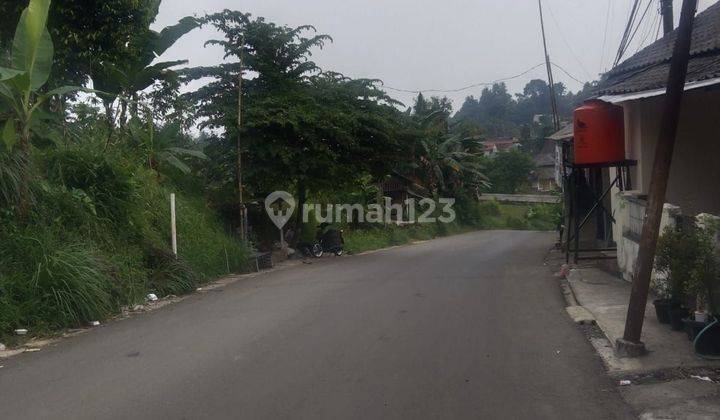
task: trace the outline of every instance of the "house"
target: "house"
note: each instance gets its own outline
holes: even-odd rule
[[[558,188],[563,189],[563,183],[564,159],[567,154],[567,150],[572,147],[573,136],[574,136],[573,124],[568,124],[547,138],[555,143],[554,149],[555,165],[554,171],[555,177],[555,182]]]
[[[697,15],[694,25],[689,65],[676,142],[670,173],[663,222],[663,226],[672,225],[684,217],[694,217],[703,213],[720,215],[720,1]],[[611,208],[616,220],[612,231],[618,250],[618,265],[625,278],[631,281],[634,272],[654,157],[671,58],[677,31],[674,31],[624,61],[605,75],[596,92],[597,99],[621,106],[624,113],[626,158],[637,161],[637,165],[631,168],[632,190],[620,192],[616,187],[611,195]],[[614,177],[612,168],[607,176]]]
[[[506,151],[514,149],[518,149],[520,146],[520,141],[516,138],[499,138],[495,139],[488,139],[483,141],[484,149],[484,156],[493,156],[499,152]]]
[[[555,190],[563,184],[558,173],[558,162],[557,142],[549,138],[544,141],[541,151],[533,157],[536,168],[533,174],[533,182],[535,189],[542,192],[546,192]]]
[[[389,197],[391,208],[387,209],[390,213],[390,218],[398,224],[402,224],[404,219],[406,221],[409,213],[409,207],[407,200],[412,198],[418,201],[431,196],[430,192],[421,185],[421,181],[416,176],[410,175],[404,175],[398,172],[394,172],[381,182],[378,188],[383,197]],[[401,206],[403,215],[397,213],[397,206]]]

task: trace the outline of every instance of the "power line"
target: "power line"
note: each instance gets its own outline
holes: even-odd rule
[[[612,0],[608,0],[608,5],[606,14],[606,18],[605,25],[603,41],[601,50],[600,69],[600,73],[604,72],[603,71],[603,66],[605,58],[605,53],[607,42],[608,31],[610,18],[612,7]]]
[[[634,0],[626,26],[617,52],[613,67],[618,65],[626,48],[627,39],[628,39],[632,31],[632,27],[637,16],[638,7],[639,9],[640,0]]]
[[[627,49],[635,38],[635,37],[651,6],[653,2],[653,0],[649,0],[649,1],[632,34],[627,42],[625,50],[623,53],[626,52]]]
[[[434,89],[412,90],[396,88],[383,85],[384,88],[389,90],[406,93],[455,93],[481,86],[491,86],[497,83],[519,78],[546,64],[543,62],[532,67],[516,75],[499,79],[489,82],[481,82],[455,89]]]
[[[583,85],[587,82],[584,82],[580,80],[571,74],[561,66],[553,62],[550,64],[555,67],[562,71],[564,74],[576,82],[581,84]]]
[[[660,28],[663,22],[661,16],[661,11],[658,7],[657,13],[654,16],[652,21],[646,29],[645,35],[643,36],[641,41],[640,41],[636,50],[636,54],[645,45],[647,41],[654,32],[658,32],[656,28]]]
[[[495,84],[519,78],[526,75],[539,67],[547,65],[543,62],[536,65],[516,75],[499,79],[489,82],[480,82],[459,88],[451,89],[426,89],[418,90],[404,89],[383,85],[381,86],[385,89],[403,93],[411,93],[415,94],[424,93],[458,93],[470,89],[483,86],[491,86]],[[580,84],[586,83],[574,76],[563,67],[551,61],[552,65],[560,70],[571,79]]]
[[[546,2],[546,6],[554,23],[557,28],[562,40],[574,59],[583,71],[588,78],[591,78],[591,76],[567,40],[558,22],[555,17],[552,9],[550,6],[549,2]]]

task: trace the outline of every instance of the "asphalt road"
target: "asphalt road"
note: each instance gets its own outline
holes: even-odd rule
[[[358,256],[324,258],[316,263],[271,272],[195,296],[157,311],[115,322],[34,353],[27,353],[0,362],[0,418],[96,419],[271,418],[316,419],[444,418],[451,419],[598,419],[633,418],[585,337],[566,317],[557,282],[541,262],[554,237],[547,233],[495,231],[474,233]]]

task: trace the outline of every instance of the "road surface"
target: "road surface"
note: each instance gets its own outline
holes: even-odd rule
[[[79,419],[220,419],[224,418],[361,419],[401,418],[494,419],[594,419],[633,418],[585,337],[567,318],[556,280],[541,262],[554,238],[548,233],[495,231],[473,233],[357,256],[324,258],[312,264],[279,270],[236,282],[216,291],[201,293],[162,309],[109,324],[39,351],[0,361],[0,417],[4,419],[26,418]]]

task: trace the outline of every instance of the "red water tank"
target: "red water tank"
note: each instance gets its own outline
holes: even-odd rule
[[[598,164],[625,161],[625,137],[623,108],[598,100],[590,100],[574,111],[574,164]]]

